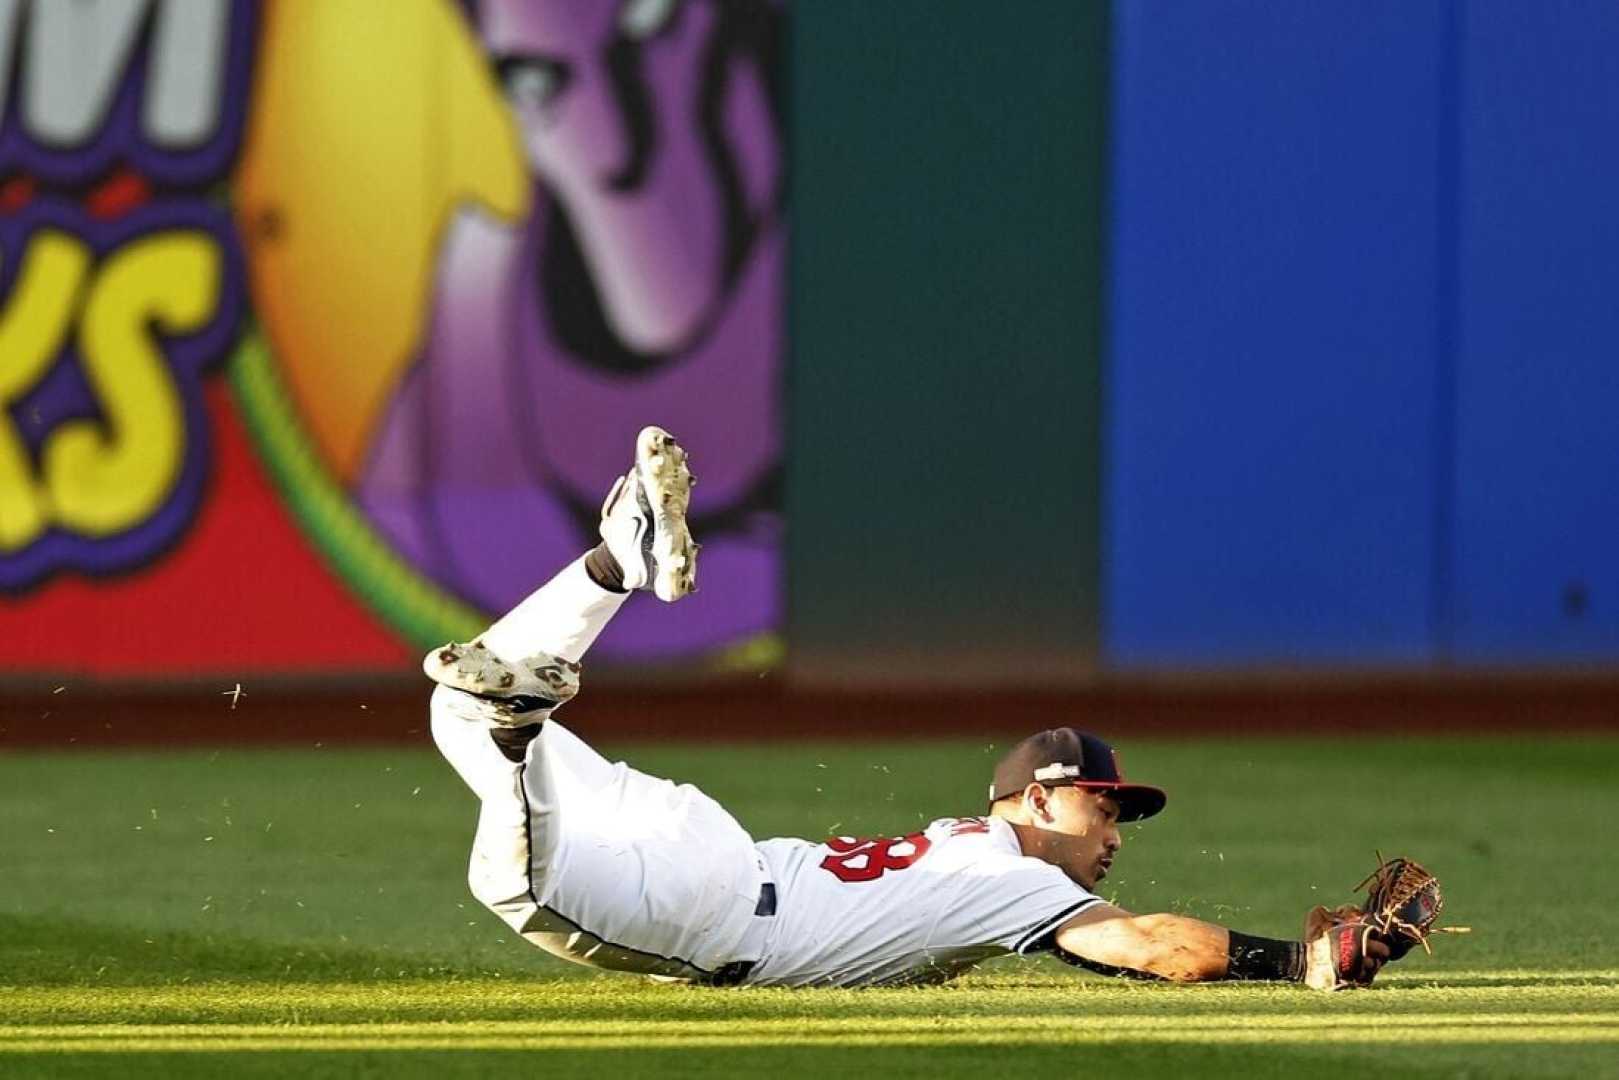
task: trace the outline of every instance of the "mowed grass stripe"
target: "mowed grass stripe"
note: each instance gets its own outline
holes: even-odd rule
[[[298,1051],[362,1051],[719,1048],[758,1046],[1085,1045],[1128,1043],[1277,1044],[1300,1045],[1424,1043],[1428,1044],[1619,1043],[1619,1013],[1571,1014],[1519,1018],[1418,1014],[1396,1021],[1346,1018],[1328,1025],[1309,1018],[1272,1017],[1261,1023],[1247,1014],[1197,1018],[1141,1017],[1102,1028],[1086,1025],[1083,1018],[1040,1017],[1016,1023],[970,1019],[927,1025],[874,1018],[862,1021],[670,1022],[633,1023],[610,1030],[531,1023],[394,1024],[382,1025],[103,1025],[19,1028],[0,1035],[0,1054]]]
[[[138,1039],[163,1036],[256,1036],[268,1034],[303,1033],[337,1037],[374,1035],[385,1032],[400,1036],[443,1035],[448,1029],[483,1034],[601,1038],[625,1034],[674,1036],[718,1031],[754,1035],[781,1033],[831,1034],[921,1030],[982,1029],[1014,1033],[1047,1032],[1055,1022],[1082,1023],[1086,1017],[1048,1014],[1023,1018],[937,1017],[921,1022],[916,1018],[884,1017],[822,1019],[792,1018],[740,1020],[664,1020],[627,1022],[611,1033],[594,1024],[552,1020],[384,1023],[380,1024],[130,1024],[28,1025],[0,1028],[0,1041],[41,1037],[88,1038],[112,1034]],[[1396,1023],[1412,1026],[1486,1024],[1493,1026],[1619,1026],[1619,1009],[1615,1011],[1548,1013],[1522,1017],[1478,1016],[1445,1012],[1404,1013]],[[1324,1017],[1300,1016],[1259,1017],[1236,1012],[1198,1017],[1150,1016],[1117,1019],[1121,1026],[1145,1030],[1196,1027],[1211,1030],[1257,1024],[1278,1031],[1314,1031]],[[1333,1027],[1360,1029],[1389,1026],[1387,1017],[1332,1017]]]
[[[502,979],[281,985],[218,982],[146,987],[0,987],[0,1016],[11,1025],[34,1024],[58,1029],[116,1021],[150,1025],[299,1023],[316,1017],[329,1024],[379,1022],[524,1022],[541,1015],[551,1023],[790,1020],[801,1023],[883,1016],[895,1020],[971,1014],[1007,1024],[1032,1015],[1129,1019],[1146,1016],[1196,1017],[1240,1013],[1261,1022],[1279,1016],[1328,1021],[1348,1016],[1403,1018],[1416,1009],[1432,1015],[1537,1015],[1578,1009],[1591,1015],[1619,1007],[1619,973],[1514,971],[1384,979],[1372,990],[1325,996],[1281,985],[1237,984],[1179,987],[1112,980],[1066,978],[971,982],[951,988],[848,991],[724,990],[654,986],[631,979],[529,982]]]
[[[1526,969],[1460,970],[1447,969],[1432,973],[1414,972],[1385,968],[1378,976],[1377,985],[1393,983],[1446,984],[1587,983],[1595,984],[1608,983],[1619,984],[1619,969],[1583,969],[1532,970]]]

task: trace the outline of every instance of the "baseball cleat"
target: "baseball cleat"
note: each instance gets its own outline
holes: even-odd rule
[[[423,670],[434,682],[474,695],[496,706],[497,723],[530,724],[543,719],[552,711],[576,695],[580,684],[580,666],[542,653],[525,658],[520,663],[511,664],[498,657],[479,640],[466,644],[448,644],[429,653],[423,660]]]
[[[686,452],[670,434],[659,427],[648,426],[638,434],[635,466],[615,483],[603,504],[600,534],[622,569],[626,589],[649,589],[660,599],[671,603],[696,590],[696,559],[699,547],[692,539],[686,518],[691,489],[696,483],[688,468]]]

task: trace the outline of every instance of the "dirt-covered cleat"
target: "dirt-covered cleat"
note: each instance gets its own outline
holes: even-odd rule
[[[580,665],[541,653],[526,657],[516,663],[508,663],[488,649],[480,640],[465,644],[448,644],[432,651],[423,660],[423,670],[434,682],[477,696],[496,706],[496,722],[516,725],[536,723],[577,694],[580,683]]]
[[[693,541],[685,518],[695,480],[688,469],[686,452],[664,429],[649,425],[638,434],[635,466],[615,483],[603,504],[600,534],[623,571],[625,588],[650,590],[660,599],[673,603],[696,589],[696,562],[699,546]]]

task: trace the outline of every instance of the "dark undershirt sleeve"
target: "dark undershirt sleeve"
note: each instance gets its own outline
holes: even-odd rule
[[[1086,959],[1056,946],[1053,936],[1052,952],[1065,963],[1103,975],[1113,977],[1122,977],[1150,981],[1164,981],[1160,976],[1132,969],[1113,966]]]

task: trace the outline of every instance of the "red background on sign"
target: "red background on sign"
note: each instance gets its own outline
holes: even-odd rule
[[[128,677],[198,674],[397,670],[410,665],[413,652],[397,639],[347,589],[301,533],[257,458],[224,381],[215,378],[204,389],[211,436],[209,488],[195,522],[172,549],[157,554],[153,563],[107,581],[63,572],[21,597],[0,600],[0,639],[5,665],[14,671]]]

